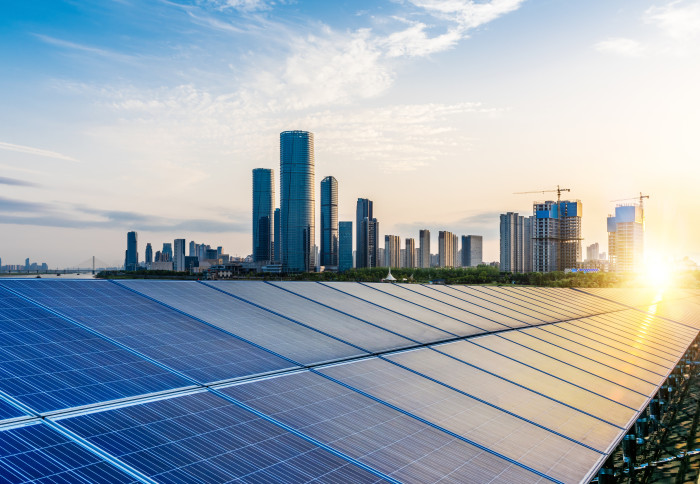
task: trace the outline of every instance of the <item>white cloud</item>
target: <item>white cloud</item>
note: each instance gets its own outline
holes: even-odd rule
[[[661,28],[670,38],[680,41],[689,41],[700,36],[700,2],[692,2],[677,0],[662,6],[654,6],[648,9],[645,13],[645,20],[647,23],[654,24]]]
[[[230,8],[245,12],[249,12],[269,9],[274,2],[263,0],[204,0],[202,3],[218,9],[226,9]]]
[[[78,162],[75,158],[57,152],[26,146],[13,144],[5,142],[0,142],[0,149],[5,150],[12,151],[45,157],[63,160],[67,161]]]
[[[617,37],[619,38],[612,38],[596,43],[595,47],[598,51],[611,53],[631,57],[639,57],[643,55],[645,48],[641,43],[632,39]]]

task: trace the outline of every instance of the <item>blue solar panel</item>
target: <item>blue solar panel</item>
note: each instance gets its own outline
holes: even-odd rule
[[[0,431],[0,481],[14,484],[34,482],[39,483],[94,483],[98,482],[111,483],[125,483],[140,482],[44,424],[38,424]]]
[[[302,372],[224,388],[220,391],[237,399],[379,471],[402,482],[430,483],[437,482],[495,482],[530,483],[539,481],[539,476],[528,470],[406,414],[311,372]]]
[[[59,423],[144,474],[162,483],[201,482],[339,482],[367,483],[383,481],[378,476],[255,415],[209,392],[194,394],[62,419]]]
[[[195,281],[166,281],[132,280],[119,283],[123,285],[231,332],[241,337],[305,365],[364,355],[368,353],[321,332],[284,318]]]
[[[17,408],[1,399],[0,400],[0,421],[11,419],[19,417],[26,416],[26,414]]]
[[[101,333],[106,336],[186,375],[199,382],[212,382],[267,372],[297,366],[288,361],[215,328],[175,311],[107,281],[52,281],[47,285],[40,280],[14,281],[1,282],[6,286]]]
[[[64,320],[5,290],[0,287],[0,390],[40,413],[123,398],[136,395],[162,391],[189,385],[188,381],[86,330]]]

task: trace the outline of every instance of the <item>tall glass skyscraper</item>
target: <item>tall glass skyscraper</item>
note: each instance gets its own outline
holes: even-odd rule
[[[273,224],[274,198],[274,173],[272,169],[256,168],[253,172],[253,216],[252,220],[253,226],[253,260],[256,262],[271,262],[273,253],[273,232],[274,228]]]
[[[132,231],[127,233],[127,249],[125,253],[125,271],[134,271],[138,269],[138,239],[137,232]]]
[[[276,208],[274,212],[274,246],[273,261],[278,264],[282,263],[281,262],[281,231],[280,208]]]
[[[302,272],[313,271],[315,267],[315,199],[314,184],[315,174],[313,133],[297,130],[281,132],[280,137],[280,185],[281,215],[280,219],[282,266],[283,272]]]
[[[339,254],[338,271],[342,272],[353,268],[353,238],[352,233],[353,229],[353,225],[352,221],[341,221],[339,224]]]
[[[338,182],[334,177],[328,176],[321,181],[321,238],[320,257],[322,266],[338,266]]]
[[[378,225],[377,221],[373,216],[373,202],[368,199],[358,198],[356,210],[356,268],[373,267],[378,267],[378,249],[377,245],[378,231]]]

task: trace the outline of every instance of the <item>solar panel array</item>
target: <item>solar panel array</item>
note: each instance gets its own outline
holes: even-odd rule
[[[591,479],[697,337],[700,329],[700,292],[691,290],[655,291],[401,284],[232,281],[106,281],[0,280],[0,480],[11,482],[505,482],[585,482]]]

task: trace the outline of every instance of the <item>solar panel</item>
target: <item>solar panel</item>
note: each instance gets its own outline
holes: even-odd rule
[[[385,293],[394,295],[441,313],[466,322],[471,323],[472,320],[479,321],[483,318],[500,324],[502,329],[524,326],[527,324],[502,315],[497,314],[492,311],[478,306],[472,305],[456,300],[449,302],[443,302],[449,298],[435,291],[435,296],[424,294],[426,288],[415,290],[412,284],[410,289],[401,285],[373,283],[366,283],[367,286],[372,287]]]
[[[473,289],[486,294],[491,294],[498,298],[518,304],[530,305],[537,308],[554,313],[554,314],[561,315],[563,319],[569,319],[583,316],[583,313],[572,308],[563,305],[550,302],[540,301],[534,299],[511,288],[496,286],[480,286]]]
[[[104,335],[200,382],[210,382],[236,378],[273,371],[297,366],[291,362],[209,326],[107,281],[52,281],[47,285],[35,280],[1,282],[6,286],[42,304],[67,316]]]
[[[602,452],[608,452],[610,447],[622,430],[620,428],[527,389],[521,387],[476,368],[443,353],[428,348],[388,355],[385,358],[467,393],[477,392],[480,399],[560,434],[564,435]]]
[[[317,302],[339,310],[390,331],[420,343],[438,341],[455,337],[455,333],[449,332],[415,320],[405,316],[347,295],[322,285],[311,282],[275,282],[274,285]]]
[[[162,483],[201,482],[344,482],[370,483],[384,481],[380,477],[209,392],[205,391],[192,394],[76,416],[59,420],[61,425],[144,474]]]
[[[309,371],[222,388],[220,391],[300,431],[401,482],[429,483],[442,482],[506,482],[523,483],[538,482],[538,475],[524,468],[406,414]]]
[[[267,283],[256,281],[209,281],[208,285],[239,297],[258,305],[279,313],[324,332],[368,350],[374,352],[409,346],[415,344],[412,340],[378,326],[374,326],[354,317],[321,305]]]
[[[284,318],[194,281],[161,281],[133,280],[118,283],[123,285],[239,336],[245,339],[305,365],[364,355],[368,353],[323,333]]]
[[[528,310],[522,307],[516,307],[503,302],[496,303],[473,295],[460,292],[453,289],[449,286],[439,285],[412,285],[410,289],[430,297],[436,298],[447,303],[456,305],[468,309],[474,306],[478,306],[503,316],[532,325],[541,324],[545,322],[551,322],[551,318],[547,318],[540,314]]]
[[[11,404],[5,401],[0,397],[0,422],[26,416],[24,412],[19,409]]]
[[[403,315],[410,315],[410,317],[452,333],[466,336],[491,331],[505,329],[506,326],[481,317],[470,315],[467,322],[466,318],[458,319],[427,308],[393,295],[377,290],[374,286],[357,283],[331,282],[323,282],[321,284],[363,300],[368,301]]]
[[[370,359],[323,368],[320,372],[436,425],[558,480],[565,481],[582,481],[599,461],[605,460],[605,455],[498,409],[485,403],[381,359]]]
[[[0,288],[0,390],[40,413],[173,389],[189,385],[188,381],[136,355],[50,313]]]
[[[463,294],[471,296],[480,300],[486,301],[498,306],[502,306],[517,311],[524,311],[544,321],[551,322],[557,321],[565,319],[564,315],[555,311],[522,302],[516,302],[512,300],[508,300],[503,297],[499,297],[484,291],[481,291],[474,287],[454,285],[445,286],[446,289],[454,292],[459,296]]]
[[[75,482],[82,483],[108,482],[113,483],[134,483],[139,481],[71,440],[43,423],[24,426],[0,431],[0,481],[10,483],[41,483],[58,482],[71,483]]]

